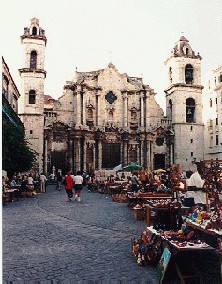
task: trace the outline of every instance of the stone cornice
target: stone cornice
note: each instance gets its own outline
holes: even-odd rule
[[[192,88],[190,87],[202,90],[204,87],[201,85],[186,84],[184,83],[176,83],[178,84],[173,84],[171,85],[166,89],[163,91],[166,93],[172,89],[175,88],[181,87],[188,88]]]
[[[38,40],[42,40],[46,43],[45,44],[46,47],[47,39],[45,36],[33,35],[23,35],[20,37],[22,41],[27,38],[28,39]]]
[[[38,69],[26,68],[21,68],[23,69],[19,69],[19,73],[21,74],[22,73],[40,73],[45,75],[46,78],[46,74],[47,72],[46,71],[42,69]]]

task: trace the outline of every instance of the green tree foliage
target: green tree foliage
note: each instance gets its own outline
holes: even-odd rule
[[[6,170],[9,176],[16,172],[22,172],[30,170],[33,166],[35,162],[36,158],[35,159],[36,154],[29,146],[25,138],[24,130],[19,127],[15,125],[3,114],[2,121],[2,159],[2,169]]]

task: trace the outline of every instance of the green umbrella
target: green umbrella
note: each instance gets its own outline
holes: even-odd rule
[[[127,170],[125,171],[130,170],[128,171],[135,170],[141,170],[142,168],[142,166],[134,164],[130,164],[128,165],[124,167],[123,166],[123,170]]]

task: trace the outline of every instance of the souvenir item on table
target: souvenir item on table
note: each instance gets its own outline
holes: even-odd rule
[[[198,208],[196,208],[193,213],[191,219],[191,221],[195,222],[198,215]]]

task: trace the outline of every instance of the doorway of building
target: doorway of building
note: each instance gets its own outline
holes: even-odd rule
[[[113,168],[121,163],[121,147],[120,143],[103,143],[102,146],[102,168],[107,169],[113,169]]]
[[[164,169],[165,167],[165,154],[154,154],[154,169],[158,169],[160,168]]]
[[[52,151],[51,158],[51,173],[52,171],[53,166],[55,167],[56,171],[59,169],[63,170],[62,171],[62,174],[65,174],[67,172],[68,168],[68,163],[66,157],[66,151],[54,151],[56,150]]]

